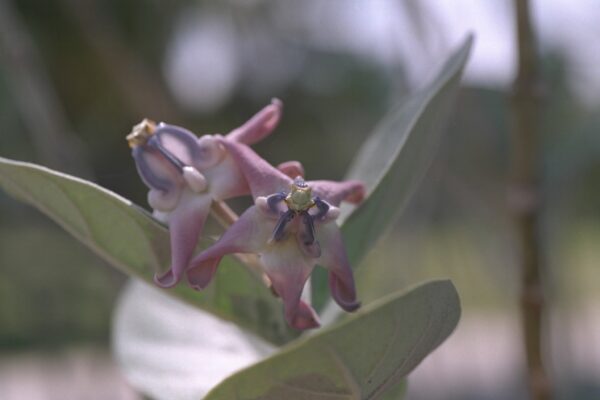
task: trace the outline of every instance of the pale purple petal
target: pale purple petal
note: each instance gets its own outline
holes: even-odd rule
[[[304,178],[305,172],[303,165],[298,161],[288,161],[280,164],[275,167],[289,177],[293,179],[299,176]]]
[[[206,178],[209,183],[208,190],[214,200],[224,200],[244,195],[250,194],[250,189],[239,167],[231,155],[226,154],[224,158],[216,165],[203,171]]]
[[[186,271],[187,280],[192,287],[199,290],[205,288],[210,282],[222,257],[228,254],[237,253],[258,253],[265,246],[274,226],[273,221],[266,219],[264,215],[256,207],[252,206],[245,212],[240,217],[234,224],[229,227],[217,242],[199,254],[189,263],[189,267]]]
[[[197,243],[205,221],[210,210],[212,199],[207,195],[196,195],[189,192],[184,192],[180,203],[176,209],[170,214],[168,223],[170,232],[171,250],[171,259],[172,263],[170,269],[164,274],[159,276],[155,276],[155,282],[157,285],[165,288],[174,286],[179,282],[192,256]]]
[[[147,145],[154,141],[161,147],[164,152],[174,158],[184,165],[195,165],[193,161],[201,159],[201,155],[198,147],[196,135],[184,128],[163,123],[160,123],[149,140]]]
[[[223,159],[226,155],[226,151],[220,142],[221,136],[209,135],[204,135],[197,139],[196,144],[197,156],[191,161],[193,166],[194,166],[202,172],[221,163]]]
[[[271,165],[259,156],[249,147],[243,144],[223,139],[222,142],[236,162],[247,181],[253,197],[265,196],[282,191],[289,191],[292,181],[292,179]]]
[[[280,119],[282,113],[283,105],[281,101],[277,99],[273,99],[271,103],[256,114],[249,120],[241,126],[237,128],[227,135],[227,140],[243,143],[247,145],[251,145],[263,139],[267,136],[270,135],[277,125]]]
[[[265,271],[271,281],[273,290],[281,297],[284,305],[285,318],[289,325],[297,329],[306,329],[318,327],[319,323],[315,313],[310,306],[305,303],[301,302],[301,296],[304,286],[314,267],[314,262],[307,260],[299,250],[294,238],[290,239],[273,245],[260,255],[263,262]]]
[[[323,246],[323,253],[321,259],[317,262],[329,271],[329,285],[332,297],[345,311],[354,311],[360,307],[357,297],[353,274],[346,253],[339,228],[333,222],[319,226],[319,238],[322,242]]]
[[[158,190],[164,192],[176,191],[182,183],[182,179],[179,172],[175,166],[167,160],[164,156],[158,149],[145,145],[141,145],[133,148],[132,153],[139,174],[143,181],[149,188]]]
[[[167,213],[170,212],[176,208],[179,202],[182,192],[182,188],[177,187],[173,190],[167,191],[163,191],[155,189],[150,189],[147,196],[147,200],[152,209]]]
[[[333,181],[320,180],[307,182],[311,187],[315,195],[335,206],[339,206],[342,201],[348,202],[354,204],[360,203],[364,198],[366,193],[366,189],[363,183],[355,180],[341,181],[342,182]]]

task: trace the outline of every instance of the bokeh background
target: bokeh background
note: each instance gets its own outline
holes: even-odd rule
[[[413,1],[391,0],[256,0],[198,1],[0,0],[0,156],[35,162],[94,181],[144,206],[146,190],[138,177],[123,136],[144,117],[184,126],[198,133],[228,133],[276,96],[285,102],[284,117],[276,133],[256,147],[273,164],[291,159],[302,160],[310,177],[340,179],[357,149],[391,104],[425,83],[469,30],[477,37],[461,90],[433,165],[394,231],[373,252],[357,276],[360,296],[367,302],[375,296],[431,278],[452,277],[463,300],[464,315],[455,334],[410,376],[409,399],[518,399],[526,397],[518,308],[519,285],[513,225],[506,204],[509,155],[510,108],[508,99],[516,63],[513,11],[509,1],[441,0]],[[549,312],[547,365],[561,399],[600,398],[600,185],[600,39],[600,8],[595,0],[533,1],[533,19],[539,38],[544,83],[543,130],[543,240]],[[111,311],[127,278],[103,262],[44,216],[0,193],[0,399],[142,399],[122,379],[109,353]]]

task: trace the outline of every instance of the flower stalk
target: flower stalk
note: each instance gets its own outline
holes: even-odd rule
[[[525,0],[514,0],[517,33],[518,67],[512,95],[513,115],[512,156],[512,179],[509,203],[518,233],[522,285],[521,300],[521,309],[524,344],[527,358],[528,384],[531,398],[537,400],[548,400],[552,398],[550,381],[544,367],[542,347],[543,331],[544,301],[542,276],[544,268],[542,257],[540,231],[541,197],[539,187],[540,130],[539,123],[541,100],[541,86],[535,36],[530,17],[529,1]]]

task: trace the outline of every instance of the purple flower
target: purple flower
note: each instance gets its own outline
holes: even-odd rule
[[[218,201],[250,193],[248,185],[235,160],[228,152],[226,143],[242,143],[249,145],[257,142],[270,134],[276,126],[281,116],[282,104],[278,99],[269,104],[242,126],[234,130],[224,138],[218,135],[206,135],[199,138],[184,128],[161,123],[156,126],[147,120],[136,126],[127,138],[141,178],[149,188],[148,201],[158,218],[166,221],[169,225],[172,256],[170,269],[162,275],[154,277],[156,284],[162,287],[172,287],[179,282],[192,256],[213,201]],[[281,168],[288,173],[302,173],[302,166],[296,162],[283,163]]]
[[[341,233],[335,221],[339,214],[339,205],[343,200],[357,204],[363,199],[365,192],[364,184],[357,181],[334,182],[330,181],[305,181],[299,177],[294,180],[269,164],[247,146],[227,140],[219,141],[238,164],[248,183],[255,202],[223,235],[217,242],[194,258],[186,272],[188,281],[195,289],[203,289],[209,284],[222,257],[231,253],[258,253],[265,272],[272,284],[272,288],[283,300],[287,323],[298,329],[307,329],[319,326],[318,318],[311,306],[300,299],[306,281],[317,264],[328,269],[330,290],[333,298],[345,311],[354,311],[359,307],[353,276],[342,240]]]

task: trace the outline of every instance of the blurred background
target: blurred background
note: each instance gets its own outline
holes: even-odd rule
[[[504,1],[446,0],[409,1],[395,0],[256,0],[198,1],[0,0],[0,156],[35,162],[94,181],[146,207],[146,190],[138,177],[124,137],[143,117],[184,126],[198,133],[228,133],[277,96],[285,102],[284,117],[276,133],[255,147],[274,164],[294,158],[303,161],[309,177],[341,179],[356,150],[391,104],[426,83],[469,30],[477,36],[464,81],[434,163],[393,233],[373,252],[357,275],[360,296],[367,302],[380,295],[430,278],[449,277],[456,282],[465,309],[457,331],[409,377],[409,399],[526,399],[518,307],[519,286],[514,231],[506,203],[509,155],[510,106],[507,99],[515,71],[516,58],[512,3]],[[543,111],[543,239],[549,311],[548,367],[560,399],[600,399],[600,257],[600,112],[600,8],[595,0],[533,1],[533,19],[540,41],[545,100]],[[142,399],[122,379],[108,352],[111,312],[126,277],[99,259],[44,216],[0,193],[0,399]]]

